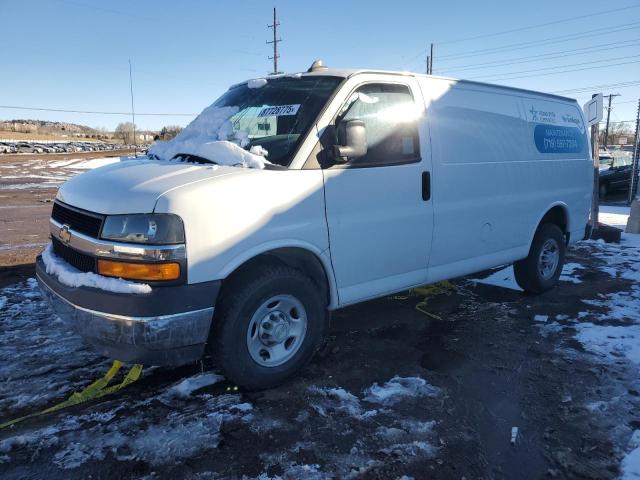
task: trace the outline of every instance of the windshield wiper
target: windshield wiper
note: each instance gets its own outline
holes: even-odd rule
[[[181,161],[190,163],[207,164],[218,164],[213,161],[203,157],[191,154],[180,153],[173,156],[171,160],[177,159]]]

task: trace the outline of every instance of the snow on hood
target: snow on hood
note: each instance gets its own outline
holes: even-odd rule
[[[149,154],[163,160],[169,160],[178,154],[190,154],[202,157],[219,165],[238,166],[262,169],[269,163],[266,159],[267,151],[256,146],[247,151],[243,148],[250,144],[247,132],[241,130],[234,133],[230,118],[240,110],[236,106],[218,107],[210,105],[171,141],[156,141],[149,150]]]

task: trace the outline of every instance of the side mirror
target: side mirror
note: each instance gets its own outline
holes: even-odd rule
[[[363,120],[349,120],[340,123],[338,127],[338,145],[333,145],[333,153],[334,161],[338,163],[345,163],[350,160],[364,156],[367,152],[366,128]]]

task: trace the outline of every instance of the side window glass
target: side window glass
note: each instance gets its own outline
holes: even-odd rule
[[[343,106],[336,120],[336,125],[343,121],[354,120],[361,120],[365,123],[367,142],[367,153],[362,157],[350,161],[348,166],[380,166],[416,162],[420,160],[418,128],[417,123],[419,111],[407,86],[395,84],[367,84],[357,89]]]

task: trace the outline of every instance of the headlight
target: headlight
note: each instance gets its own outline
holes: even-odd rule
[[[115,241],[152,244],[175,244],[184,243],[184,229],[182,221],[177,215],[169,214],[135,214],[133,215],[121,215],[107,216],[103,225],[101,238]]]

